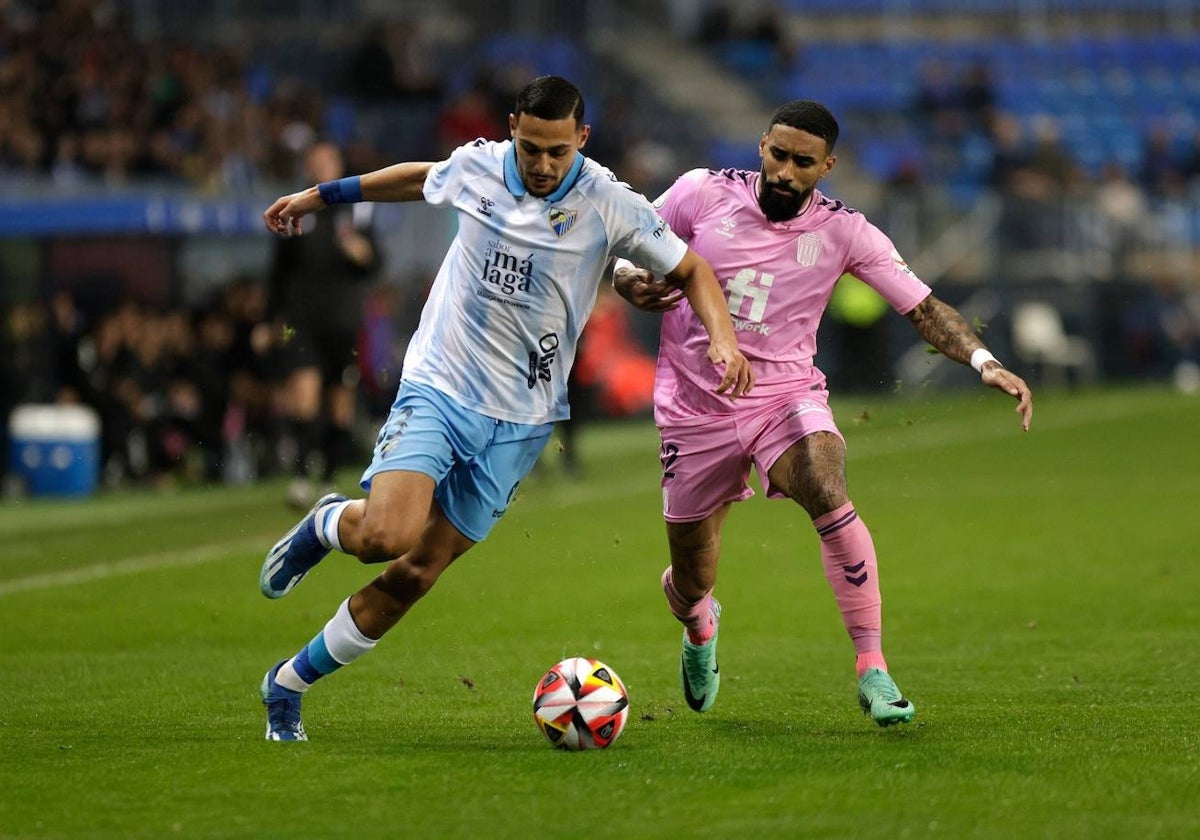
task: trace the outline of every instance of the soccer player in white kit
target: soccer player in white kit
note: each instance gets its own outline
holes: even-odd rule
[[[753,495],[747,479],[753,464],[769,498],[791,498],[806,510],[819,537],[822,563],[856,652],[859,705],[881,726],[910,721],[916,712],[889,675],[881,644],[881,599],[873,540],[846,493],[845,445],[829,407],[824,374],[814,365],[817,328],[838,279],[847,271],[872,287],[911,321],[921,337],[946,356],[979,370],[983,383],[1016,397],[1022,426],[1028,430],[1033,406],[1027,384],[997,362],[956,310],[937,299],[907,266],[887,236],[858,212],[822,194],[815,186],[834,167],[838,125],[831,112],[815,101],[795,101],[778,108],[760,141],[761,171],[693,170],[680,177],[654,204],[671,227],[711,264],[726,294],[741,348],[756,370],[755,390],[735,403],[713,397],[714,372],[696,360],[706,337],[690,305],[668,282],[620,260],[613,280],[619,292],[642,308],[663,312],[654,403],[661,441],[663,507],[672,562],[661,578],[671,611],[685,627],[680,675],[686,700],[694,711],[708,711],[717,696],[720,674],[715,655],[721,606],[713,597],[721,534],[731,504]]]
[[[712,269],[677,237],[644,198],[580,152],[588,136],[582,96],[568,80],[548,75],[532,81],[519,95],[509,122],[511,141],[477,141],[460,147],[441,163],[402,163],[359,176],[324,183],[277,200],[263,213],[268,229],[283,236],[301,233],[302,217],[335,202],[422,200],[457,210],[459,229],[440,268],[404,361],[402,383],[362,481],[367,500],[327,495],[269,551],[260,574],[260,588],[268,598],[284,597],[332,548],[355,556],[364,563],[387,562],[381,575],[344,601],[318,634],[295,655],[271,667],[261,684],[269,740],[307,740],[300,714],[302,695],[314,682],[369,651],[434,584],[446,567],[491,532],[548,439],[555,422],[569,416],[566,386],[578,339],[595,301],[598,285],[613,255],[629,257],[680,283],[711,337],[699,351],[714,371],[713,385],[725,399],[740,397],[754,384],[751,369],[738,348],[731,320]]]

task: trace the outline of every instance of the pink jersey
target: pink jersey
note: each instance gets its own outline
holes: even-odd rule
[[[699,169],[684,173],[654,205],[676,233],[711,264],[727,298],[741,350],[754,366],[758,383],[750,394],[735,402],[714,393],[720,377],[706,355],[709,340],[706,331],[686,301],[663,316],[655,393],[655,416],[659,426],[693,422],[705,415],[751,411],[814,387],[823,387],[824,376],[814,365],[818,325],[839,277],[848,272],[878,291],[899,314],[907,313],[930,294],[931,289],[912,273],[887,236],[856,210],[814,191],[805,209],[793,219],[776,223],[767,220],[757,204],[760,173],[733,169],[717,171]]]

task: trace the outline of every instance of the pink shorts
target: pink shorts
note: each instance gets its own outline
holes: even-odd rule
[[[767,498],[783,498],[787,495],[770,484],[767,475],[771,466],[792,444],[813,433],[826,430],[841,437],[828,404],[828,392],[823,390],[805,391],[802,397],[774,403],[752,411],[706,418],[703,423],[659,427],[661,443],[660,460],[663,466],[663,517],[668,522],[687,522],[704,519],[726,503],[748,499],[754,492],[748,483],[751,464],[756,470]]]

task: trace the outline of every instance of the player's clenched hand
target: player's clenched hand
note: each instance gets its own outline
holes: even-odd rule
[[[326,206],[317,189],[313,187],[300,192],[278,198],[264,213],[264,220],[269,231],[286,237],[302,234],[301,220],[303,216],[322,209]]]
[[[657,279],[648,270],[640,268],[618,268],[614,274],[613,286],[620,295],[639,309],[651,312],[660,312],[674,309],[684,296],[683,291],[664,279]]]
[[[998,364],[985,362],[981,375],[982,381],[987,385],[1004,391],[1019,401],[1015,411],[1021,415],[1021,423],[1023,430],[1028,431],[1031,421],[1033,408],[1031,391],[1023,379]]]
[[[749,362],[738,348],[736,340],[724,341],[713,340],[709,346],[707,357],[715,364],[724,366],[724,373],[720,384],[716,390],[720,394],[727,394],[730,398],[735,399],[751,390],[755,381],[754,372]]]

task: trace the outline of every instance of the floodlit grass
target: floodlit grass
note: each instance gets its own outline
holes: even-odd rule
[[[986,392],[926,399],[843,401],[836,407],[850,446],[851,496],[876,537],[885,597],[885,645],[894,675],[919,708],[915,724],[881,731],[856,708],[851,649],[821,571],[814,533],[798,507],[757,497],[736,507],[727,525],[719,592],[723,605],[721,698],[710,713],[696,716],[682,703],[676,670],[680,632],[664,605],[657,578],[666,561],[659,507],[656,435],[647,421],[584,430],[585,480],[570,483],[551,468],[530,479],[494,536],[457,564],[376,651],[316,686],[304,702],[308,744],[267,744],[257,686],[266,668],[313,637],[343,599],[374,573],[345,557],[332,557],[282,602],[263,600],[255,584],[262,553],[295,518],[281,505],[281,485],[103,496],[82,503],[6,502],[0,511],[0,838],[401,837],[864,838],[1189,837],[1200,823],[1200,739],[1195,715],[1200,611],[1200,401],[1153,389],[1039,395],[1033,431],[1023,435],[1002,396]],[[631,690],[632,715],[623,737],[604,753],[565,754],[552,751],[533,724],[529,702],[537,679],[557,658],[596,655],[616,669]]]

